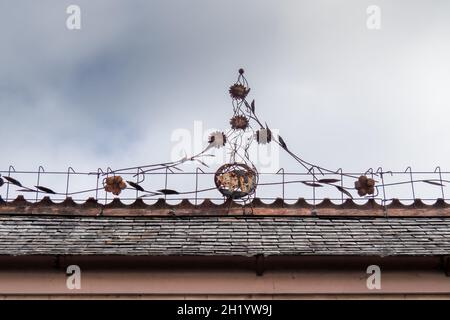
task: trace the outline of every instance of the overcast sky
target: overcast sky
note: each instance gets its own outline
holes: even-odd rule
[[[0,138],[0,169],[5,171],[11,163],[17,170],[35,170],[42,164],[49,170],[63,170],[70,165],[78,170],[146,164],[170,159],[175,142],[170,140],[177,129],[194,130],[194,121],[201,121],[204,129],[228,130],[232,110],[227,88],[235,81],[238,68],[244,67],[251,88],[250,99],[255,99],[258,115],[273,128],[278,129],[290,148],[307,160],[332,169],[359,171],[382,166],[387,170],[404,170],[408,165],[418,170],[433,170],[438,164],[445,170],[450,170],[449,124],[450,84],[450,2],[445,0],[345,1],[230,0],[224,1],[196,0],[183,1],[55,0],[0,0]],[[71,3],[81,7],[81,30],[68,30],[66,9]],[[369,30],[366,25],[367,17],[366,8],[375,4],[381,8],[381,30]],[[280,155],[280,166],[293,170],[302,169],[286,156]]]

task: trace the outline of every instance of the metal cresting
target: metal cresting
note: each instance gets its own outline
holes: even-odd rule
[[[304,160],[290,148],[284,138],[272,131],[267,123],[261,120],[256,111],[255,100],[249,100],[250,88],[243,69],[239,69],[237,79],[228,89],[232,102],[232,116],[229,121],[229,130],[210,133],[207,146],[199,153],[169,162],[115,169],[109,167],[105,169],[100,168],[89,172],[78,172],[70,166],[65,172],[47,171],[40,165],[37,171],[20,171],[11,166],[6,170],[0,171],[0,203],[12,200],[17,195],[32,194],[28,199],[38,201],[43,194],[57,200],[69,198],[82,201],[89,197],[107,203],[113,197],[120,197],[125,200],[169,198],[175,200],[184,199],[197,201],[203,199],[231,200],[241,202],[245,205],[264,187],[270,189],[262,199],[273,200],[280,198],[284,200],[297,200],[300,196],[315,203],[320,199],[338,200],[344,203],[345,199],[376,199],[383,205],[395,198],[401,200],[417,200],[417,185],[430,187],[432,196],[422,197],[422,200],[447,200],[445,196],[445,185],[450,182],[450,172],[443,171],[438,166],[432,171],[413,171],[410,166],[404,171],[386,171],[380,167],[375,170],[370,168],[364,172],[344,172],[341,168],[334,170]],[[301,171],[287,172],[282,168],[275,172],[258,173],[255,165],[250,156],[249,149],[253,144],[264,145],[272,143],[276,144],[299,164]],[[215,171],[207,172],[205,157],[214,157],[214,149],[226,148],[228,160]],[[195,183],[195,189],[182,191],[168,188],[169,178],[180,175],[189,176]],[[52,175],[64,180],[62,190],[42,184],[43,177]],[[72,191],[71,184],[73,177],[85,180],[84,184],[92,187]],[[199,188],[199,177],[210,175],[210,187]],[[182,168],[185,163],[198,163],[195,172],[186,172]],[[155,177],[163,177],[158,187]],[[273,190],[273,185],[282,187]],[[308,197],[303,195],[308,192]]]

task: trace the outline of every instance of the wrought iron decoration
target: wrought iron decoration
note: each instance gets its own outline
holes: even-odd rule
[[[7,201],[10,185],[19,188],[17,192],[36,192],[36,199],[38,194],[46,194],[70,196],[76,194],[80,194],[102,190],[118,197],[124,189],[131,189],[142,194],[142,197],[154,197],[179,194],[184,195],[209,191],[216,189],[227,199],[241,199],[245,203],[254,196],[258,186],[259,176],[255,165],[249,157],[249,148],[253,143],[262,144],[275,143],[290,156],[301,165],[309,179],[268,183],[259,185],[270,185],[292,183],[300,183],[315,188],[327,186],[337,189],[342,195],[353,199],[353,193],[357,193],[361,197],[376,197],[382,189],[386,202],[385,187],[410,183],[412,188],[414,197],[414,183],[423,183],[441,187],[443,199],[444,195],[443,186],[450,181],[442,179],[441,172],[439,167],[439,179],[432,179],[412,180],[412,170],[409,171],[410,180],[384,184],[383,175],[391,171],[376,171],[370,170],[363,174],[354,174],[344,173],[340,170],[333,170],[305,161],[290,149],[284,139],[279,135],[275,135],[270,129],[266,122],[261,121],[256,112],[255,100],[248,102],[250,88],[243,69],[239,69],[237,79],[228,89],[232,102],[232,115],[229,121],[230,127],[226,132],[218,131],[210,134],[206,148],[199,153],[190,157],[186,156],[176,161],[124,168],[113,170],[109,168],[105,170],[99,169],[95,172],[87,173],[97,175],[97,185],[95,189],[83,190],[69,193],[68,188],[71,173],[76,174],[71,167],[67,172],[67,185],[66,192],[57,192],[40,184],[39,178],[44,169],[39,168],[37,183],[34,187],[24,185],[11,175],[15,170],[0,171],[9,175],[0,176],[0,187],[7,185]],[[200,190],[181,192],[165,188],[154,191],[146,190],[142,184],[147,174],[163,170],[167,172],[183,171],[180,166],[188,162],[196,162],[203,166],[207,166],[202,158],[214,155],[207,153],[218,148],[226,148],[230,157],[214,174],[214,187]],[[121,175],[129,174],[135,172],[136,181],[125,180]],[[343,184],[343,177],[352,179],[354,183],[348,187]],[[342,179],[335,179],[336,174]],[[380,177],[381,182],[374,179]],[[99,186],[99,178],[103,183]]]

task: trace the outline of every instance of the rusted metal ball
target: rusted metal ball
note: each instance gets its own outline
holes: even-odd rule
[[[250,168],[248,165],[240,163],[235,163],[233,164],[226,164],[221,166],[216,172],[214,178],[215,184],[219,192],[226,197],[236,199],[242,198],[254,194],[258,183],[258,174],[255,169]]]

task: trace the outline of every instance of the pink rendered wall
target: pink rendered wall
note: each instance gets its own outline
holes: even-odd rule
[[[267,272],[262,276],[256,276],[254,272],[246,271],[227,272],[227,271],[176,272],[132,270],[110,271],[106,270],[82,271],[81,278],[81,290],[69,290],[66,286],[67,277],[63,270],[42,270],[37,272],[27,271],[6,271],[0,272],[0,294],[139,294],[184,294],[188,293],[203,294],[319,294],[394,293],[443,293],[450,294],[450,278],[441,272],[405,272],[399,271],[382,273],[381,290],[368,290],[366,286],[366,274],[362,272],[326,272],[322,271],[312,272],[275,271]]]
[[[0,257],[0,298],[10,295],[45,295],[49,296],[74,295],[147,295],[162,296],[167,295],[184,296],[192,294],[201,295],[311,295],[345,295],[415,294],[419,295],[436,294],[450,297],[450,277],[446,276],[439,263],[439,258],[398,258],[393,259],[374,257],[355,258],[341,257],[326,258],[290,257],[270,258],[265,261],[265,270],[262,276],[256,276],[254,257],[197,258],[175,257],[127,257],[123,258],[107,257],[68,257],[59,261],[52,257]],[[66,288],[66,266],[77,263],[81,269],[81,290]],[[381,268],[381,290],[369,290],[366,285],[367,276],[366,267],[372,264],[379,264]]]

